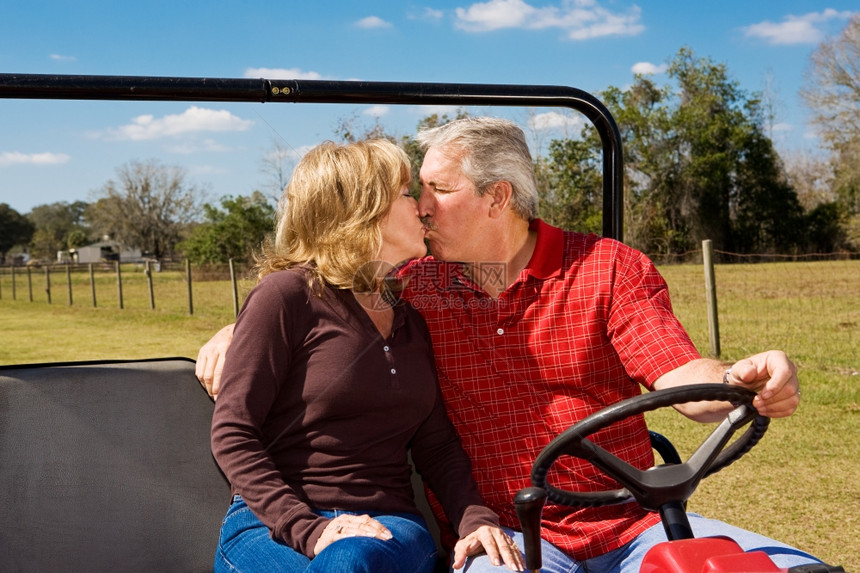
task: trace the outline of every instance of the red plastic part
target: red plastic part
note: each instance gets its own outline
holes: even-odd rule
[[[639,573],[783,573],[788,570],[776,566],[766,553],[758,551],[746,553],[737,543],[726,537],[711,537],[664,542],[654,547],[646,554]]]

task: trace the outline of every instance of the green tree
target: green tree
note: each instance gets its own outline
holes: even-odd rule
[[[97,194],[99,198],[88,209],[87,216],[98,235],[108,235],[128,247],[136,247],[159,258],[172,253],[175,246],[181,240],[188,225],[195,220],[200,210],[199,205],[203,194],[202,190],[186,181],[186,173],[182,168],[163,165],[155,159],[145,162],[133,161],[117,169],[118,181],[109,180]]]
[[[711,239],[719,249],[765,251],[794,249],[804,221],[796,194],[783,177],[778,156],[763,131],[764,125],[761,102],[742,91],[736,81],[730,79],[726,67],[705,58],[699,59],[687,48],[682,48],[669,65],[668,74],[675,84],[661,87],[646,77],[638,76],[627,90],[609,87],[601,96],[619,126],[624,149],[627,226],[625,240],[643,251],[662,254],[680,254],[697,249],[703,239]],[[597,170],[597,163],[577,149],[571,147],[569,152],[551,156],[551,161],[565,170],[564,161],[579,165],[583,172]],[[584,129],[584,140],[596,148],[600,147],[593,129],[589,126]]]
[[[733,173],[735,186],[732,223],[733,243],[738,251],[747,253],[788,252],[798,249],[815,250],[807,232],[807,225],[813,219],[807,219],[796,193],[787,180],[777,155],[770,140],[758,128],[750,128],[739,135],[739,146],[744,152],[737,162]],[[815,220],[820,222],[822,231],[826,226],[822,218],[828,212],[823,209]]]
[[[675,215],[684,220],[689,230],[683,242],[676,248],[687,250],[694,248],[703,239],[712,239],[718,248],[734,250],[729,214],[732,202],[737,200],[742,191],[733,185],[734,173],[741,158],[738,142],[739,133],[748,125],[743,112],[744,96],[736,82],[729,80],[725,66],[695,59],[691,51],[682,49],[670,66],[668,72],[679,84],[678,100],[673,115],[676,132],[675,139],[681,164],[678,183],[672,190]]]
[[[249,262],[264,240],[273,230],[274,209],[262,193],[255,191],[251,196],[223,197],[220,202],[221,208],[208,204],[203,205],[205,222],[195,227],[188,239],[178,246],[194,264],[227,263],[231,258],[239,262]]]
[[[614,87],[607,88],[601,95],[619,125],[624,155],[625,217],[625,241],[647,253],[670,253],[688,232],[688,226],[673,205],[674,188],[681,177],[680,151],[676,142],[671,108],[667,103],[673,95],[669,86],[659,87],[648,78],[640,76],[626,92]],[[584,131],[585,138],[598,150],[600,144],[594,129],[587,125]]]
[[[85,244],[91,236],[91,232],[85,216],[88,204],[82,201],[69,202],[57,202],[34,207],[27,216],[34,225],[35,231],[30,242],[30,251],[33,256],[48,259],[54,259],[57,252]],[[70,239],[78,243],[72,245]]]
[[[67,235],[66,240],[67,247],[70,249],[73,249],[87,245],[89,242],[89,238],[86,232],[80,229],[77,229],[72,231]]]
[[[6,259],[6,255],[11,249],[17,245],[23,245],[29,243],[34,231],[34,225],[25,217],[5,203],[0,203],[0,263],[5,263]]]
[[[584,232],[600,233],[602,228],[602,186],[600,149],[589,142],[577,139],[551,140],[547,158],[541,158],[536,161],[536,173],[541,191],[539,205],[539,216],[549,223],[567,229],[574,229]]]
[[[844,249],[848,240],[843,211],[836,202],[820,203],[806,214],[807,243],[809,252],[829,253]]]

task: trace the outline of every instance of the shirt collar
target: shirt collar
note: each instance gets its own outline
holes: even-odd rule
[[[539,219],[535,219],[530,223],[529,230],[538,232],[534,251],[524,271],[538,279],[546,279],[560,273],[562,268],[564,235],[562,230],[547,224]]]

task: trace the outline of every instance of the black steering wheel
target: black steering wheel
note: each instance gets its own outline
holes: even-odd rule
[[[547,498],[554,503],[575,506],[591,507],[626,502],[633,498],[645,509],[657,511],[668,502],[685,502],[703,478],[729,465],[746,453],[758,442],[767,430],[769,418],[759,415],[751,403],[756,393],[741,387],[723,384],[695,384],[646,393],[617,403],[585,418],[559,435],[543,449],[534,463],[531,475],[533,485],[546,491]],[[712,400],[731,402],[735,407],[685,463],[659,466],[643,471],[627,463],[590,441],[586,437],[625,418],[663,407],[690,402]],[[559,489],[547,483],[547,474],[553,463],[562,455],[570,455],[589,461],[621,484],[624,488],[600,492],[578,492]],[[752,420],[752,424],[740,438],[726,447],[734,433]]]
[[[537,573],[541,568],[540,525],[542,509],[547,499],[558,504],[586,507],[623,503],[634,499],[645,509],[658,512],[669,540],[693,538],[693,534],[685,510],[685,503],[703,478],[729,465],[746,453],[758,442],[767,430],[769,418],[759,415],[751,403],[756,393],[741,387],[719,384],[696,384],[651,392],[619,402],[585,418],[559,435],[542,450],[532,468],[531,479],[533,486],[520,490],[514,498],[514,505],[521,524],[524,537],[527,570]],[[644,471],[634,467],[585,438],[619,420],[663,407],[690,402],[712,400],[727,401],[736,406],[686,462],[657,466]],[[559,489],[547,483],[547,475],[552,464],[562,455],[570,455],[589,461],[625,487],[620,489],[598,492],[576,492]],[[741,437],[726,447],[735,432],[752,420],[750,426]]]

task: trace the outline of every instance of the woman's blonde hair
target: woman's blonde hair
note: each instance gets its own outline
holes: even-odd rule
[[[410,160],[403,150],[386,139],[374,139],[343,145],[327,141],[310,150],[298,164],[280,200],[276,233],[272,240],[263,245],[263,252],[257,263],[258,280],[269,273],[306,264],[311,273],[311,284],[321,281],[338,288],[372,289],[375,285],[365,284],[367,274],[360,271],[379,254],[382,244],[381,225],[400,189],[411,180]]]

